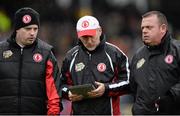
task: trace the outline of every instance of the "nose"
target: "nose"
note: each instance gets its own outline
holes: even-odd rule
[[[87,39],[87,43],[92,44],[93,42],[92,37],[88,37]]]
[[[142,33],[147,33],[147,29],[145,28],[143,28],[142,31]]]
[[[31,35],[34,35],[36,31],[33,29],[31,29],[30,32]]]

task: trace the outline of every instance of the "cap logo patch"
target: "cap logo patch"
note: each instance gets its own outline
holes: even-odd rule
[[[106,69],[106,65],[103,63],[99,63],[97,66],[97,70],[100,72],[104,72]]]
[[[83,28],[87,28],[89,26],[89,22],[86,20],[82,22],[82,26]]]
[[[38,53],[37,53],[33,55],[33,60],[36,62],[41,62],[42,60],[42,55]]]
[[[31,23],[31,16],[29,15],[24,15],[22,19],[25,24],[29,23],[30,21]]]
[[[174,57],[172,55],[168,55],[164,58],[166,59],[164,59],[167,64],[171,64],[173,61]]]

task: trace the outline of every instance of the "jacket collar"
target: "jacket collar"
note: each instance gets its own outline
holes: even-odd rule
[[[11,44],[9,45],[11,45],[18,48],[22,48],[16,43],[15,36],[13,34],[10,38],[9,37],[7,41]],[[35,46],[37,43],[37,39],[39,38],[36,38],[35,42],[33,44],[25,46],[24,48],[29,48]]]
[[[168,30],[162,39],[160,44],[156,46],[147,46],[148,50],[154,53],[162,53],[166,52],[167,48],[168,49],[170,41],[170,37],[171,38],[169,33]]]

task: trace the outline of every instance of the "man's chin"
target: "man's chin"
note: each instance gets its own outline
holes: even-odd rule
[[[90,51],[96,50],[95,49],[95,48],[86,48]]]
[[[30,45],[34,43],[34,41],[30,41],[25,45]]]
[[[145,41],[143,41],[144,44],[148,46],[150,46],[150,43]]]

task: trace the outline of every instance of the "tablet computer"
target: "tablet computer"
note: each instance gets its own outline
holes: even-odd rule
[[[95,86],[92,84],[85,84],[81,85],[78,85],[69,87],[69,89],[73,95],[74,94],[83,95],[84,98],[88,98],[89,97],[87,93],[95,89]]]

